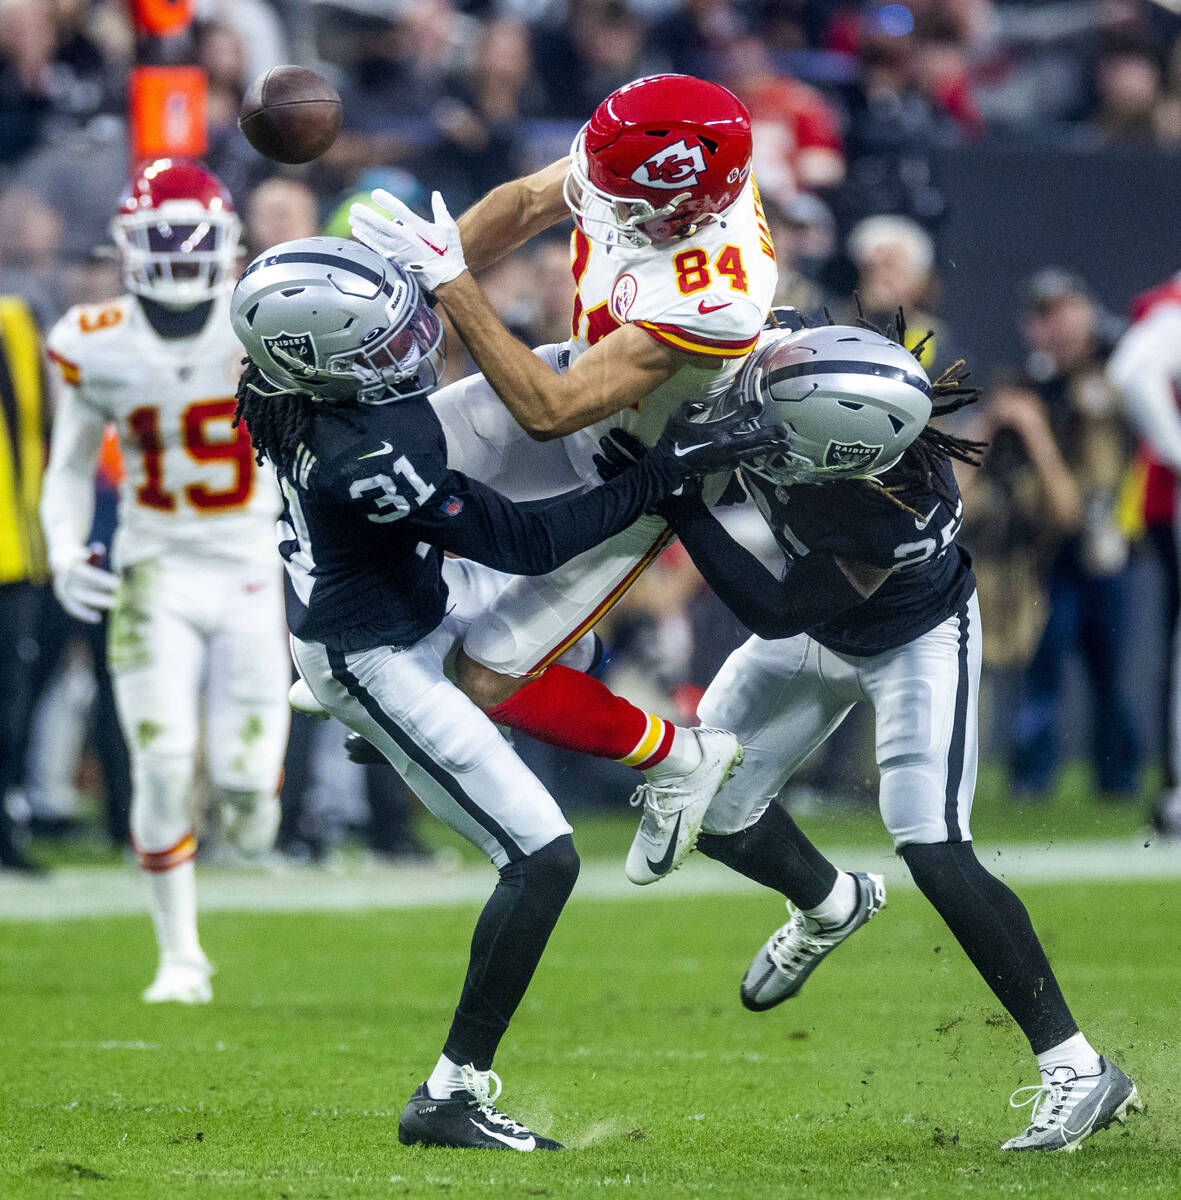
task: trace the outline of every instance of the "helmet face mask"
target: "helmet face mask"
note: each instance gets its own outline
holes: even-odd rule
[[[570,169],[565,182],[565,198],[577,224],[591,240],[643,247],[686,234],[705,222],[718,219],[740,196],[749,178],[752,151],[749,114],[738,99],[718,85],[689,76],[663,74],[634,81],[608,96],[575,138],[570,155]]]
[[[216,177],[196,163],[164,158],[146,166],[133,180],[111,225],[111,233],[121,257],[125,285],[131,292],[170,307],[188,308],[209,300],[231,287],[236,269],[240,225],[228,193]]]
[[[388,403],[430,393],[440,381],[444,364],[443,327],[410,274],[358,243],[317,236],[281,244],[254,259],[240,279],[231,302],[231,323],[251,359],[277,389],[303,393],[327,402]]]
[[[763,419],[782,423],[787,428],[791,448],[744,465],[743,470],[777,484],[821,484],[844,479],[877,477],[892,468],[922,431],[931,415],[931,384],[924,370],[905,347],[879,334],[854,326],[830,326],[796,331],[768,331],[735,383],[738,402],[760,401]]]

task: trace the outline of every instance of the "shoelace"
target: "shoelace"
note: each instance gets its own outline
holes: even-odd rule
[[[646,823],[652,827],[646,832],[659,832],[659,823],[662,818],[666,818],[678,812],[683,805],[668,803],[677,799],[676,789],[668,785],[647,782],[636,788],[629,801],[632,807],[643,807],[644,813],[641,824],[642,829]]]
[[[1010,1106],[1014,1109],[1032,1105],[1033,1109],[1030,1120],[1030,1128],[1042,1130],[1049,1128],[1054,1121],[1062,1116],[1062,1109],[1070,1099],[1070,1093],[1079,1081],[1075,1078],[1060,1082],[1055,1081],[1036,1085],[1029,1085],[1016,1089],[1009,1098]],[[1021,1100],[1016,1098],[1027,1093],[1026,1098]]]
[[[477,1110],[489,1122],[497,1125],[512,1134],[527,1135],[531,1131],[494,1107],[494,1102],[499,1096],[502,1090],[502,1084],[498,1075],[490,1069],[487,1073],[479,1072],[468,1063],[460,1067],[461,1076],[465,1089],[475,1097]]]
[[[805,917],[801,911],[792,907],[790,921],[775,934],[768,950],[768,957],[781,970],[790,971],[805,964],[809,956],[822,953],[829,948],[829,943],[819,934],[813,934],[807,928]]]

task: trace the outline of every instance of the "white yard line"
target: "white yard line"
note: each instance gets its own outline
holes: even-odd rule
[[[350,872],[337,874],[310,868],[281,869],[273,872],[198,867],[198,899],[202,911],[296,912],[395,909],[481,904],[487,897],[495,880],[491,868],[385,867],[362,865]],[[1181,880],[1181,845],[1154,842],[1146,847],[1142,838],[1136,841],[1070,842],[979,847],[980,859],[999,876],[1015,883],[1097,880]],[[145,883],[134,867],[61,869],[42,879],[28,881],[0,872],[0,920],[35,921],[145,913]],[[716,863],[697,856],[665,881],[641,889],[625,880],[622,861],[585,861],[573,899],[625,900],[758,892],[760,888]],[[833,861],[844,867],[883,873],[892,889],[914,887],[902,863],[887,850],[825,849]]]

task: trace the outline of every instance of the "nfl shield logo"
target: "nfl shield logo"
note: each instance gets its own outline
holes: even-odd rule
[[[316,368],[316,354],[311,333],[290,334],[285,331],[274,336],[261,338],[266,351],[279,363],[292,371],[299,372],[302,367],[304,374],[313,374]]]
[[[861,442],[845,443],[833,441],[829,443],[825,453],[824,463],[825,467],[846,469],[854,471],[866,468],[871,464],[881,450],[882,446],[872,446]]]

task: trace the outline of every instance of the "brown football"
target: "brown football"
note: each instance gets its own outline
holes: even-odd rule
[[[306,163],[324,153],[334,142],[341,124],[341,102],[338,93],[328,80],[310,69],[294,65],[280,65],[272,68],[256,79],[242,102],[238,124],[246,138],[259,153],[274,161],[287,164]]]

